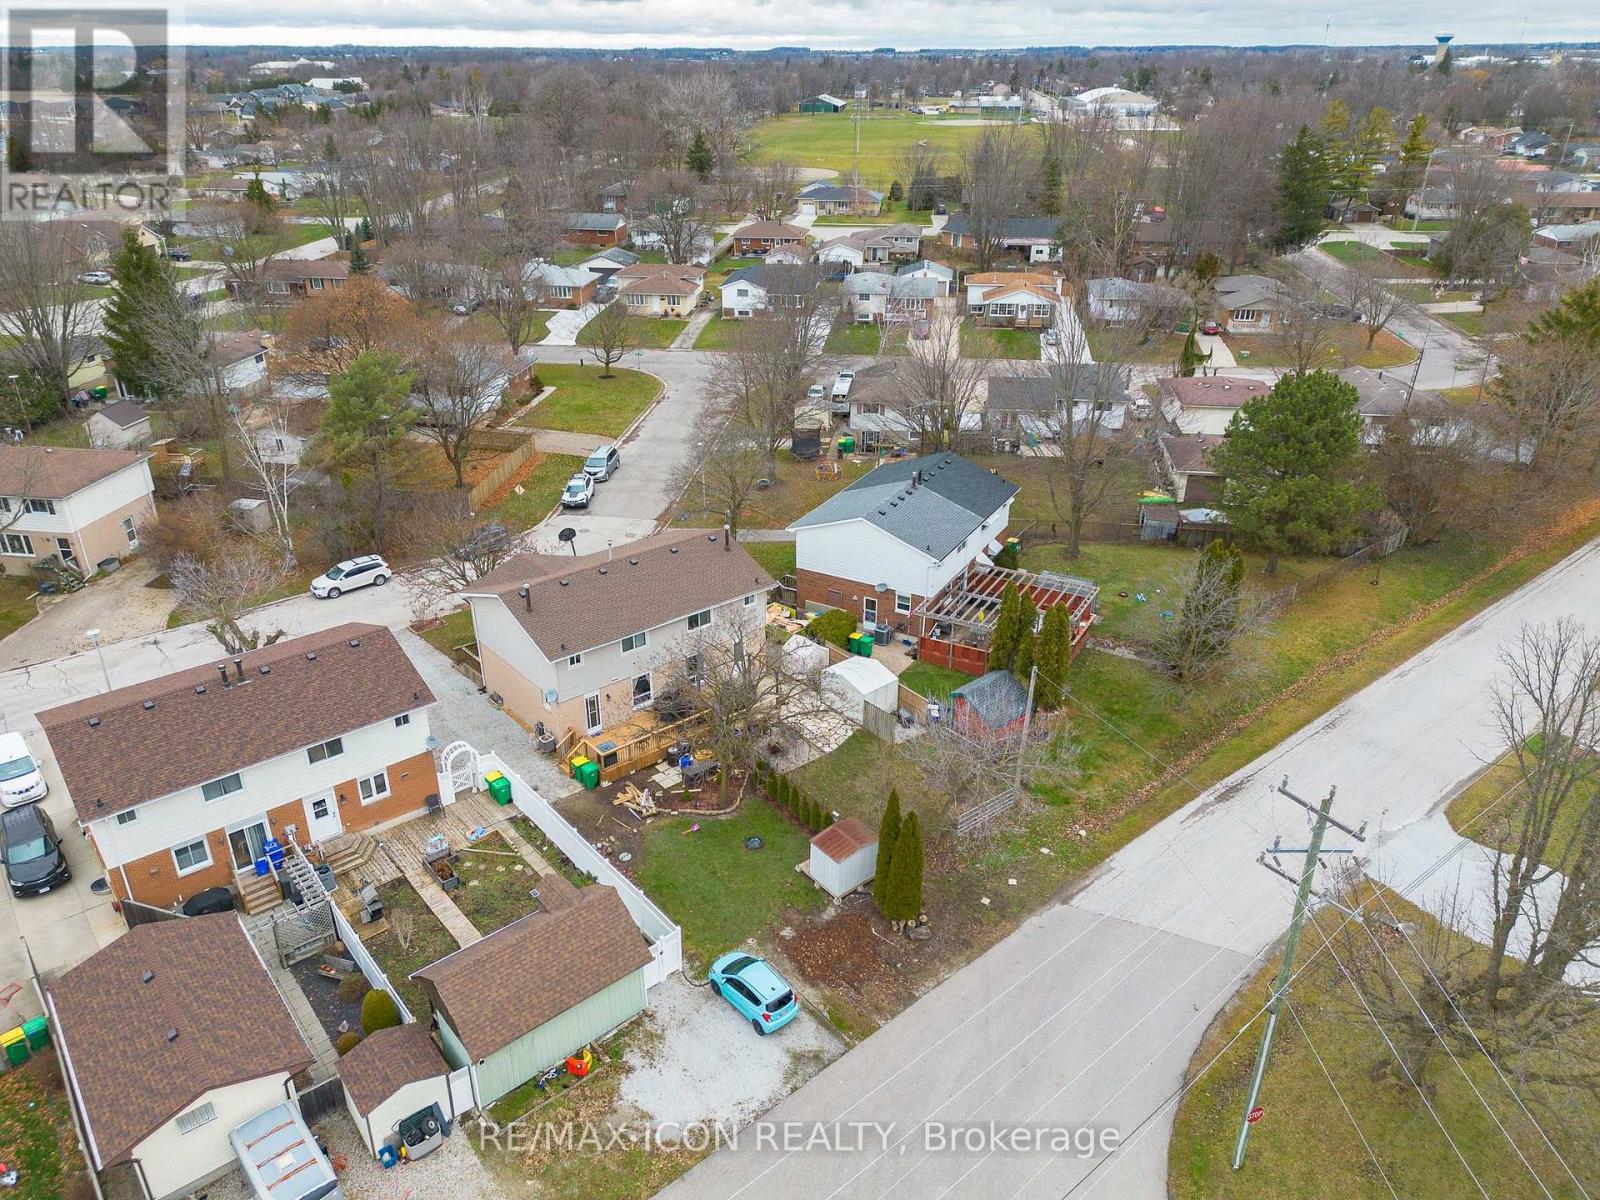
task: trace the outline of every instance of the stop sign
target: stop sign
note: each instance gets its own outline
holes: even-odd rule
[[[1247,1122],[1252,1125],[1259,1122],[1264,1116],[1264,1107],[1257,1105],[1250,1110],[1247,1115]]]

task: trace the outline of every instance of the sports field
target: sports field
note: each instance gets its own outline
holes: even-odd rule
[[[982,126],[955,119],[927,118],[896,112],[875,114],[860,121],[860,154],[855,158],[855,124],[848,114],[794,114],[764,119],[753,128],[760,161],[782,161],[794,166],[830,168],[846,175],[856,165],[863,185],[885,191],[901,173],[901,160],[907,148],[921,141],[944,153],[947,173],[955,173],[961,150],[978,136]]]

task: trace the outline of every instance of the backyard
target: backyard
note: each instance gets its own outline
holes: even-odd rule
[[[37,613],[36,603],[34,598],[35,588],[32,580],[26,577],[5,575],[0,577],[0,639],[10,634],[32,620]]]
[[[960,346],[963,356],[1038,361],[1041,357],[1040,334],[1036,330],[998,327],[980,327],[969,318],[962,322],[960,330]]]
[[[19,1179],[14,1189],[4,1193],[15,1200],[86,1200],[95,1195],[76,1138],[70,1108],[54,1049],[37,1052],[26,1065],[0,1073],[0,1162],[17,1169]]]
[[[556,390],[522,414],[517,423],[527,427],[593,434],[604,437],[620,437],[659,394],[662,386],[656,377],[639,371],[613,367],[611,378],[603,378],[600,366],[541,363],[536,369],[539,382]]]
[[[385,932],[363,942],[415,1018],[425,1021],[430,1010],[424,992],[408,977],[415,971],[458,949],[457,942],[406,880],[397,878],[377,886],[389,927]]]
[[[531,893],[539,881],[534,869],[499,832],[492,832],[460,850],[453,866],[462,883],[446,894],[480,933],[488,934],[539,909],[538,901]]]

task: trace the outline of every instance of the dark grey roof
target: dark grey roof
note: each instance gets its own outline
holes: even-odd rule
[[[825,181],[816,181],[800,190],[798,194],[800,198],[830,202],[854,202],[864,197],[882,201],[883,194],[858,185],[842,184]]]
[[[1046,216],[1006,218],[997,234],[1003,239],[1053,239],[1060,224],[1056,218]],[[958,213],[949,218],[943,229],[947,233],[967,235],[973,232],[970,219],[966,214]]]
[[[958,698],[964,699],[990,729],[1001,727],[1023,715],[1027,704],[1027,689],[1008,671],[992,671],[950,692],[952,703]]]
[[[1100,400],[1130,402],[1130,368],[1123,365],[1077,364],[1070,373],[1070,380],[1058,380],[1049,374],[1033,375],[1020,375],[1009,369],[990,375],[987,406],[992,411],[1021,411],[1036,412],[1053,411],[1059,407],[1058,389],[1062,383],[1071,383],[1074,401],[1084,403]],[[1116,372],[1112,384],[1101,391],[1099,383],[1099,374],[1102,369]]]
[[[605,232],[615,231],[624,225],[624,218],[617,214],[601,213],[576,213],[567,215],[566,228],[570,230]]]
[[[149,414],[143,407],[128,399],[119,400],[94,411],[90,416],[98,414],[123,429],[128,429],[149,420]]]
[[[867,521],[905,544],[926,553],[936,561],[944,559],[1018,493],[1018,486],[952,452],[884,463],[791,524],[791,530],[859,519]]]
[[[724,289],[737,282],[746,281],[771,294],[786,295],[799,294],[798,282],[809,286],[809,290],[815,290],[819,281],[814,271],[788,264],[757,264],[730,272],[725,278],[722,285]]]

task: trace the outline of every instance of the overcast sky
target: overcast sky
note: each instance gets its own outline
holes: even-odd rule
[[[1453,32],[1465,52],[1476,42],[1600,40],[1600,21],[1594,0],[1552,0],[1533,6],[1508,4],[1503,0],[1455,0],[1441,29],[1421,6],[1369,0],[1253,4],[1215,0],[1105,0],[1090,5],[1062,0],[919,0],[913,5],[840,0],[392,0],[277,0],[269,5],[243,4],[235,0],[187,0],[188,37],[191,44],[335,44],[599,47],[727,46],[746,50],[792,44],[824,48],[1065,45],[1320,44],[1329,21],[1328,42],[1343,45],[1411,43],[1432,46],[1434,33]]]

